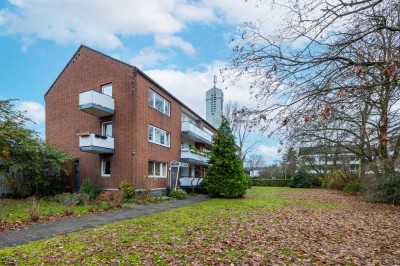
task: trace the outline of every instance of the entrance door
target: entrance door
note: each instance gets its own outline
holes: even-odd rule
[[[79,184],[80,179],[79,174],[80,176],[79,169],[79,159],[78,159],[76,160],[75,161],[74,167],[75,169],[75,190],[76,192],[79,191],[79,186],[80,182]]]

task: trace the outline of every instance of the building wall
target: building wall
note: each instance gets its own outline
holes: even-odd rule
[[[104,188],[116,189],[123,180],[133,183],[136,189],[147,189],[166,188],[168,178],[148,178],[148,161],[168,162],[168,168],[172,160],[180,161],[181,134],[182,104],[167,93],[139,71],[133,67],[104,55],[87,47],[81,46],[45,96],[46,108],[46,142],[52,144],[62,151],[79,160],[80,174],[80,180],[89,179],[99,182]],[[101,93],[101,86],[109,83],[113,84],[113,97],[115,101],[115,112],[113,116],[103,118],[99,118],[79,110],[79,93],[93,89]],[[81,152],[79,146],[79,134],[86,133],[101,133],[101,123],[107,121],[113,121],[113,136],[115,140],[115,149],[113,154],[107,155],[102,155],[85,152]],[[155,144],[148,141],[148,124],[170,132],[170,147]],[[149,106],[149,88],[156,92],[170,102],[170,117]],[[111,177],[101,177],[101,158],[109,158],[111,162]],[[71,164],[70,173],[71,186],[74,190],[75,177],[73,164]],[[215,130],[200,120],[200,127],[206,126],[215,133]]]
[[[136,111],[134,119],[134,125],[131,132],[136,136],[135,147],[135,161],[133,177],[137,188],[165,188],[167,185],[167,178],[148,178],[148,160],[154,161],[167,162],[168,166],[172,160],[180,161],[181,131],[181,118],[182,108],[180,104],[145,77],[138,72],[136,76],[135,107]],[[164,130],[170,133],[170,147],[159,145],[148,141],[148,125],[150,124]],[[170,117],[167,116],[149,105],[149,88],[151,89],[170,102]]]
[[[116,188],[123,179],[131,180],[133,168],[132,157],[132,151],[134,140],[129,132],[133,126],[134,112],[133,104],[134,100],[133,79],[133,68],[87,48],[81,47],[45,96],[46,110],[46,140],[49,144],[53,144],[62,151],[79,160],[81,181],[86,178],[98,181],[106,188]],[[115,138],[115,153],[109,156],[111,160],[111,177],[101,177],[100,166],[100,155],[79,151],[79,134],[85,132],[101,133],[101,121],[113,120],[113,134]],[[101,92],[101,86],[113,82],[113,97],[115,101],[115,114],[111,117],[101,119],[79,110],[79,93],[92,89]],[[74,188],[74,172],[71,168],[71,184]]]

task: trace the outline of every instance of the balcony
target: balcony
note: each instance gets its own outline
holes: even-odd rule
[[[201,129],[195,125],[189,122],[182,122],[182,127],[181,131],[182,135],[186,137],[186,138],[195,142],[201,142],[207,144],[212,145],[213,140],[213,136]]]
[[[193,150],[185,149],[181,149],[181,161],[184,162],[196,164],[201,165],[208,165],[208,161],[209,157],[205,154],[204,153]]]
[[[98,154],[110,154],[114,153],[114,138],[112,137],[100,135],[99,134],[89,133],[91,134],[87,134],[81,135],[79,137],[79,142],[80,150],[84,152],[86,152]]]
[[[105,94],[92,90],[80,93],[79,98],[79,106],[80,110],[92,115],[99,117],[109,116],[114,114],[115,104],[113,98]]]

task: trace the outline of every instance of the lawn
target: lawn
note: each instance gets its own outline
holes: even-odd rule
[[[212,199],[199,204],[108,225],[84,231],[24,245],[0,250],[0,264],[90,264],[197,265],[211,264],[236,265],[297,264],[395,265],[400,263],[400,208],[394,206],[363,203],[359,198],[345,195],[338,192],[317,189],[313,190],[254,187],[244,199]]]
[[[0,233],[6,230],[13,229],[25,226],[31,223],[29,211],[32,205],[32,199],[0,199]],[[49,221],[62,219],[64,215],[65,206],[54,199],[41,199],[36,201],[39,207],[40,218],[39,222],[45,222]],[[94,206],[92,205],[85,206],[81,205],[73,206],[72,209],[74,215],[78,215],[86,213],[93,210]],[[101,209],[100,207],[97,209]]]

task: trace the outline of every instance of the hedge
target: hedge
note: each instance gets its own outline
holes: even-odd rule
[[[291,181],[291,179],[254,179],[251,181],[253,186],[263,186],[280,187],[288,187]]]

